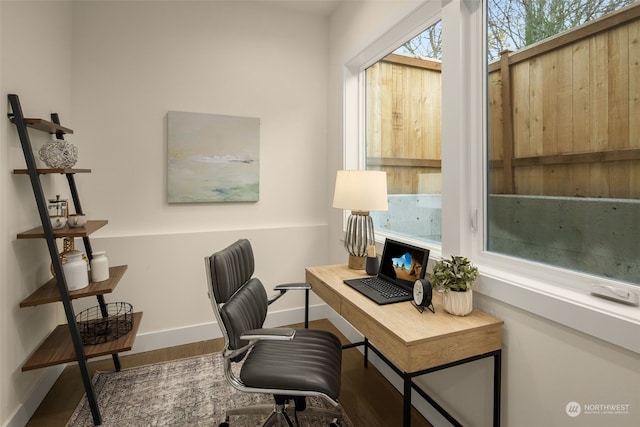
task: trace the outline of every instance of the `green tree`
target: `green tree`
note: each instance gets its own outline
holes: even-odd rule
[[[506,49],[517,50],[583,24],[626,6],[639,0],[490,0],[487,7],[488,55],[490,60],[497,59],[501,51]]]
[[[487,11],[487,51],[489,60],[498,59],[501,51],[508,49],[514,51],[525,47],[603,16],[640,0],[488,0]],[[394,53],[425,59],[442,59],[442,23],[438,22],[414,38],[406,42],[398,49]]]
[[[442,60],[442,24],[440,20],[437,23],[431,26],[414,38],[406,42],[393,53],[395,53],[422,59],[433,59]]]

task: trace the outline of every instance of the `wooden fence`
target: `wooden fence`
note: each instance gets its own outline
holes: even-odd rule
[[[367,161],[370,169],[386,170],[388,179],[388,191],[392,194],[407,194],[440,192],[441,142],[441,63],[436,61],[428,61],[391,54],[368,69],[366,73],[367,94],[366,98],[367,108]]]
[[[500,60],[489,65],[488,94],[490,193],[619,198],[640,198],[640,65],[640,4],[635,4],[609,15],[516,52],[504,52]],[[441,142],[441,63],[390,55],[367,70],[367,160],[370,168],[388,171],[389,193],[421,193],[440,192]]]
[[[617,198],[640,198],[640,4],[636,4],[517,52],[504,52],[500,60],[488,68],[489,112],[490,193]]]

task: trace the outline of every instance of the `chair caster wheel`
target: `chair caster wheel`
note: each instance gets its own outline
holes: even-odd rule
[[[219,427],[230,427],[229,423],[227,422],[223,422],[219,424]]]

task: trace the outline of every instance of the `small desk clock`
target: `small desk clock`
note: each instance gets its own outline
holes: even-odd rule
[[[427,279],[419,279],[415,281],[413,288],[413,304],[418,310],[421,314],[423,312],[425,307],[434,313],[436,313],[432,303],[432,289],[431,282]]]

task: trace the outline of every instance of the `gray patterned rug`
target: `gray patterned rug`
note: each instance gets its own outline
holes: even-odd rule
[[[196,357],[121,370],[121,372],[97,372],[93,379],[94,387],[104,426],[115,427],[170,426],[174,427],[189,426],[217,426],[223,419],[226,408],[232,408],[254,403],[269,403],[273,401],[271,396],[257,393],[242,393],[229,386],[223,374],[223,360],[220,352]],[[79,404],[66,427],[94,426],[86,396]],[[230,420],[231,426],[260,426],[267,416],[232,416]],[[317,426],[328,425],[328,420],[305,416],[303,411],[297,416],[301,426]],[[320,399],[308,398],[308,405],[314,406],[331,407]],[[340,426],[353,427],[345,414]]]

